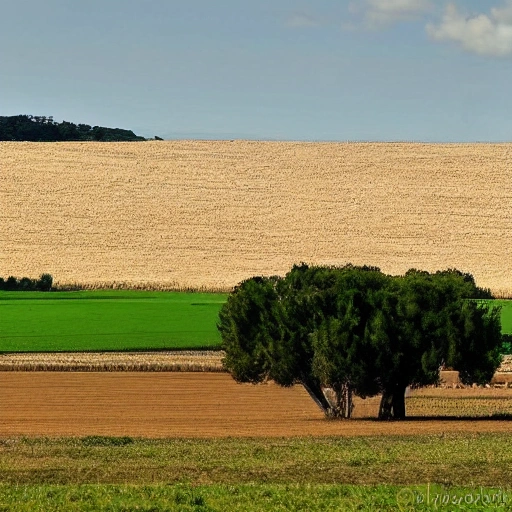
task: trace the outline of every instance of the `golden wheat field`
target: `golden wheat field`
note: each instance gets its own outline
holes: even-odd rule
[[[0,275],[35,276],[48,271],[59,284],[118,285],[181,288],[227,289],[251,275],[284,274],[293,263],[328,264],[365,264],[379,266],[385,273],[400,274],[413,267],[431,271],[452,267],[474,274],[477,284],[500,294],[512,295],[512,144],[333,143],[223,141],[176,141],[168,142],[113,143],[0,143],[0,206]]]

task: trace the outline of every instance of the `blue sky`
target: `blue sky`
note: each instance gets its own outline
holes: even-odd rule
[[[323,140],[511,141],[512,133],[512,0],[257,0],[87,0],[0,0],[0,115],[53,115],[56,120],[133,129],[139,135],[172,138]]]

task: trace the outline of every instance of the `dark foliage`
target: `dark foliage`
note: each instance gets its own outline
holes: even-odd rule
[[[52,291],[53,277],[49,274],[42,274],[39,279],[32,279],[25,277],[18,279],[13,276],[9,276],[6,280],[0,277],[0,290],[11,291]]]
[[[52,116],[47,117],[43,116],[21,115],[16,116],[0,116],[0,141],[21,141],[44,142],[73,141],[102,141],[106,142],[133,141],[142,141],[147,140],[143,137],[135,135],[132,131],[118,128],[108,128],[97,126],[92,127],[85,124],[75,124],[70,122],[64,121],[60,123],[54,121]]]
[[[271,379],[284,386],[299,382],[304,384],[322,406],[336,416],[350,416],[350,393],[365,397],[382,393],[380,418],[405,418],[405,391],[407,387],[432,384],[438,381],[440,368],[444,365],[459,370],[463,382],[488,382],[499,364],[502,341],[499,308],[477,299],[488,296],[488,291],[477,288],[471,275],[453,269],[432,274],[414,269],[399,277],[387,276],[374,267],[311,267],[304,264],[294,267],[285,277],[255,278],[242,282],[234,291],[221,311],[218,326],[226,353],[225,366],[237,381],[256,382]],[[337,398],[335,403],[327,403],[322,389],[326,387],[331,388]]]
[[[512,334],[503,334],[502,337],[502,345],[501,350],[502,354],[512,354]]]

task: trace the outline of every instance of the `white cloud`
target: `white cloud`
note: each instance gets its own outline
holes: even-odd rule
[[[351,3],[349,9],[354,14],[362,14],[363,24],[369,29],[379,28],[396,22],[414,20],[432,8],[432,4],[430,0],[364,0],[361,2]]]
[[[288,27],[295,28],[316,27],[320,25],[320,22],[314,17],[304,13],[295,13],[287,19],[286,24]]]
[[[481,55],[502,57],[512,55],[512,0],[508,0],[502,8],[492,8],[489,14],[479,14],[471,16],[466,16],[458,10],[455,4],[451,3],[447,5],[443,18],[439,24],[427,24],[426,29],[429,36],[436,41],[452,41],[461,46],[464,50]]]

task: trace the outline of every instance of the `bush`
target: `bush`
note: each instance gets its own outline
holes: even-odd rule
[[[53,280],[52,276],[49,274],[42,274],[36,284],[36,289],[40,291],[51,291]]]
[[[0,277],[0,290],[11,291],[51,291],[53,282],[53,277],[49,274],[42,274],[38,280],[25,277],[20,278],[19,280],[13,276],[9,276],[6,281]]]
[[[512,334],[502,334],[502,338],[501,353],[505,355],[509,355],[512,354]]]

